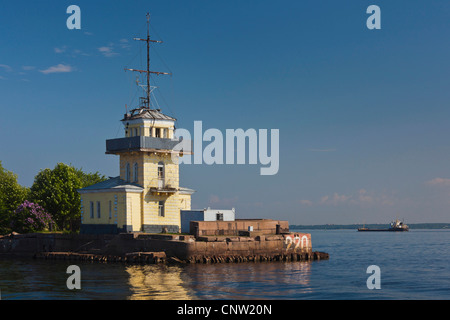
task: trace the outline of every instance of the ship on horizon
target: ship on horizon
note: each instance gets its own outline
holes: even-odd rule
[[[358,228],[358,231],[409,231],[409,226],[404,223],[403,222],[403,221],[396,219],[390,223],[390,227],[386,229],[374,229],[366,228],[363,226],[362,228]]]

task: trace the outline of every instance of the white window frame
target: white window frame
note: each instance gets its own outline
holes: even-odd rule
[[[165,201],[162,200],[158,202],[158,216],[163,217],[165,217]]]

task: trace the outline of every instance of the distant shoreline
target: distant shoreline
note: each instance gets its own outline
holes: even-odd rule
[[[293,229],[300,230],[298,229],[307,230],[331,230],[352,229],[357,229],[363,227],[374,229],[379,229],[388,228],[390,224],[348,224],[344,225],[334,224],[323,224],[321,225],[290,225],[289,227],[292,231]],[[410,229],[443,229],[441,230],[450,229],[450,223],[418,223],[414,224],[408,224]]]

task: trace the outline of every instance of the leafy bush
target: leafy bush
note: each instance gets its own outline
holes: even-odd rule
[[[11,228],[15,231],[21,233],[35,232],[40,231],[49,230],[54,224],[54,222],[51,215],[45,211],[42,207],[35,203],[26,200],[15,210],[11,220]]]

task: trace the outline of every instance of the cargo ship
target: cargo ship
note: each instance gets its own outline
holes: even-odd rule
[[[409,227],[401,221],[397,219],[396,220],[391,222],[390,225],[390,227],[386,229],[373,229],[362,227],[363,228],[358,228],[358,231],[409,231]]]

